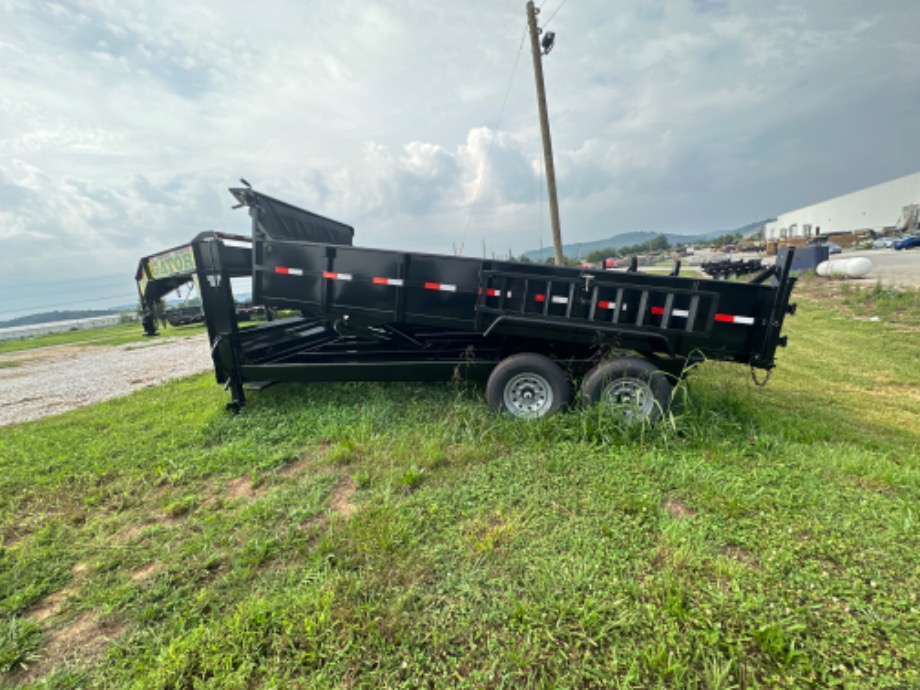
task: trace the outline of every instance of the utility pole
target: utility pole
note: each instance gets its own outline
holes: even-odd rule
[[[560,265],[564,264],[553,157],[546,102],[542,63],[543,51],[538,37],[542,30],[537,27],[536,15],[540,12],[531,0],[526,5],[532,52],[544,153],[544,158],[547,180],[555,264]],[[548,32],[543,41],[543,47],[548,52],[552,48],[554,33]]]

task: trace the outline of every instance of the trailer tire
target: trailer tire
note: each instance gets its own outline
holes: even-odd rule
[[[557,363],[545,356],[533,353],[521,353],[509,357],[500,362],[489,377],[486,387],[486,401],[490,408],[499,413],[506,413],[516,417],[534,419],[560,412],[566,408],[571,400],[571,386],[567,377]]]
[[[665,373],[646,360],[634,357],[626,357],[600,363],[587,374],[583,382],[581,396],[586,403],[615,405],[623,411],[625,420],[630,423],[656,423],[670,407],[672,388]]]

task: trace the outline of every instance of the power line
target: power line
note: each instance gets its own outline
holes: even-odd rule
[[[495,141],[500,130],[501,123],[511,90],[527,32],[527,25],[525,24],[522,34],[519,48],[505,94],[496,125],[495,133],[490,142],[483,173],[480,177],[471,207],[464,234],[460,246],[463,247],[467,238],[469,229],[475,210],[481,190],[485,175],[489,167],[491,156]]]
[[[540,210],[539,217],[540,249],[539,259],[538,263],[542,263],[544,259],[543,254],[543,231],[545,223],[546,206],[545,206],[543,197],[544,187],[544,166],[541,165],[539,173],[538,183],[539,191],[539,206]]]
[[[543,24],[544,29],[552,20],[565,4],[566,4],[567,0],[563,0],[553,13]]]

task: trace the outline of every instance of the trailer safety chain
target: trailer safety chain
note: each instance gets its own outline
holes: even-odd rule
[[[751,377],[753,381],[756,386],[762,388],[766,386],[770,379],[772,374],[772,370],[770,369],[767,370],[766,375],[762,381],[758,380],[756,373],[755,367],[752,365],[750,368]]]

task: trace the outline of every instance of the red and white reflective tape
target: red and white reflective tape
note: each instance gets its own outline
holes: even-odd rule
[[[739,316],[717,313],[715,316],[715,321],[725,323],[730,323],[746,325],[754,325],[755,321],[754,317]]]
[[[303,276],[303,269],[280,267],[275,267],[275,273],[285,275]]]
[[[674,309],[670,312],[672,317],[687,318],[689,317],[689,311],[685,310],[678,309]],[[652,314],[662,316],[665,314],[665,309],[662,307],[652,307],[651,310]]]
[[[458,286],[454,285],[429,282],[424,283],[424,288],[430,290],[450,292],[456,292]]]
[[[485,290],[486,297],[501,297],[501,291],[497,289],[492,289],[490,288]],[[509,299],[512,295],[511,290],[505,294]],[[483,291],[480,287],[479,294],[483,294]]]
[[[599,301],[597,304],[598,308],[603,309],[615,310],[618,307],[616,302],[603,301]],[[627,310],[628,305],[624,304],[622,308],[623,312]]]
[[[399,286],[404,286],[404,279],[398,279],[382,277],[373,277],[373,283],[378,285]]]
[[[568,304],[568,298],[564,296],[552,296],[550,302],[558,304]],[[546,302],[546,295],[544,294],[538,293],[534,295],[535,301],[542,303]]]
[[[344,273],[328,272],[324,271],[322,275],[324,279],[339,280],[350,281],[354,278],[352,274]]]

